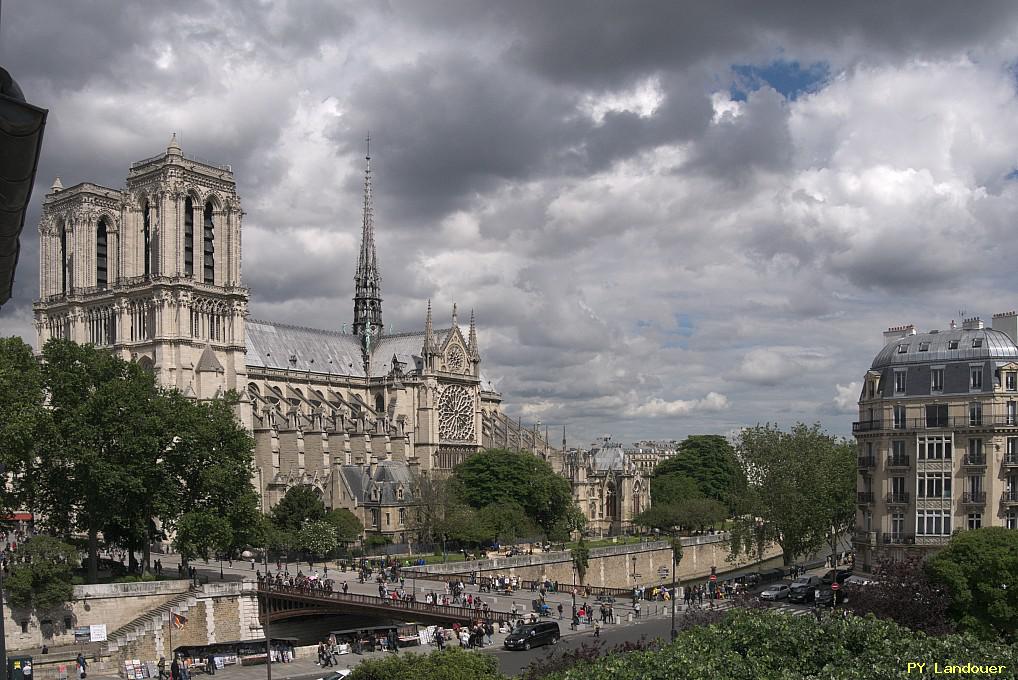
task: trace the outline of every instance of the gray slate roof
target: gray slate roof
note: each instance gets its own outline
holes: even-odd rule
[[[883,348],[873,361],[871,369],[878,370],[887,366],[926,363],[991,359],[1005,361],[1018,360],[1018,348],[1008,335],[1002,332],[987,328],[981,329],[955,329],[937,332],[922,333],[891,341]],[[981,347],[973,347],[973,339],[981,339]],[[957,349],[948,349],[950,341],[957,341]],[[929,346],[926,351],[919,351],[926,342]],[[904,351],[899,351],[899,346],[903,347]]]
[[[249,319],[246,325],[246,365],[253,367],[307,371],[365,378],[359,338],[352,334]],[[403,365],[405,374],[422,369],[421,351],[423,347],[424,331],[383,335],[373,348],[369,368],[371,377],[385,377],[391,369],[393,354]],[[451,329],[434,330],[437,344],[443,344]],[[481,379],[482,389],[495,392],[495,385],[482,374]],[[296,364],[289,363],[291,355],[296,356]]]
[[[376,503],[370,499],[370,491],[372,482],[378,484],[380,493],[378,503],[385,505],[394,505],[413,502],[414,498],[413,493],[412,477],[409,467],[405,462],[397,461],[380,461],[373,476],[369,475],[369,466],[355,465],[346,465],[340,466],[340,472],[355,498],[359,504]],[[402,484],[404,491],[404,501],[399,501],[396,494],[397,488]]]
[[[606,445],[601,445],[592,449],[594,468],[599,471],[623,470],[625,461],[624,450],[621,443],[610,443]]]

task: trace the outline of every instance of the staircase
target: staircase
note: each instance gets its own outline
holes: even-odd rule
[[[177,596],[149,612],[140,616],[109,634],[107,638],[107,653],[113,654],[126,644],[133,642],[146,635],[162,628],[163,624],[170,621],[172,614],[184,614],[198,602],[193,591]]]

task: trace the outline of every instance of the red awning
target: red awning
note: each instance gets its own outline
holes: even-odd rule
[[[32,521],[32,514],[25,512],[17,512],[7,516],[3,518],[7,520],[22,521]]]

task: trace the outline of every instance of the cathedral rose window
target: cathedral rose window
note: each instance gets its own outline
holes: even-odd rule
[[[463,352],[458,345],[453,345],[448,352],[446,359],[446,364],[449,371],[454,372],[462,372],[465,364],[465,357]]]
[[[474,407],[472,395],[464,387],[457,385],[450,385],[443,389],[439,398],[439,432],[441,440],[456,441],[471,441],[475,438],[474,421]]]

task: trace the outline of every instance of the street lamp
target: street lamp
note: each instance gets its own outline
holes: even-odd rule
[[[265,574],[262,582],[265,588],[265,603],[264,608],[265,614],[264,629],[266,640],[266,656],[267,680],[272,680],[271,666],[272,657],[270,627],[271,607],[271,602],[270,593],[272,585],[269,575],[268,547],[264,549],[264,556]]]
[[[681,539],[673,536],[671,541],[672,555],[672,574],[671,597],[671,628],[670,637],[673,641],[677,638],[677,633],[675,625],[675,618],[677,602],[677,590],[676,586],[677,576],[677,564],[681,561],[682,555],[682,546]]]

